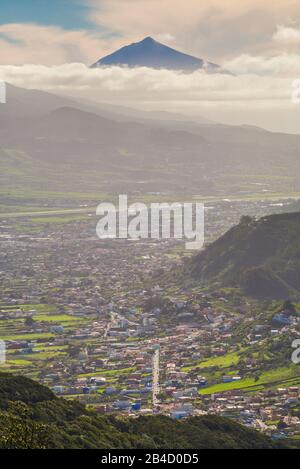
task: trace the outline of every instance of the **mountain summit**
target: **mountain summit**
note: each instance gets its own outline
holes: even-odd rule
[[[91,66],[94,67],[92,68],[116,65],[122,66],[135,67],[143,66],[158,69],[162,69],[192,71],[199,69],[205,69],[211,71],[218,70],[220,66],[180,52],[156,41],[152,37],[147,37],[139,42],[126,46],[107,56],[101,59]]]

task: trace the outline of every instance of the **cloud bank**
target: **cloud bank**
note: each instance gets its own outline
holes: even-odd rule
[[[300,3],[293,0],[276,0],[276,9],[273,0],[244,0],[240,2],[233,0],[188,0],[184,2],[177,0],[80,0],[90,7],[89,20],[97,27],[84,30],[65,30],[60,27],[31,24],[0,24],[0,79],[21,87],[39,89],[97,101],[107,101],[151,109],[166,109],[191,113],[202,113],[212,120],[235,123],[246,122],[271,128],[300,131],[298,106],[296,111],[291,102],[292,82],[300,77]],[[231,71],[233,75],[207,74],[202,71],[186,74],[172,71],[143,68],[129,69],[117,67],[102,69],[90,69],[86,66],[123,45],[139,40],[148,35],[154,36],[158,40],[178,49],[220,64],[223,68]]]
[[[201,70],[189,74],[181,72],[165,70],[158,70],[142,67],[132,69],[119,67],[91,69],[80,63],[74,63],[49,67],[40,65],[6,66],[0,66],[0,79],[21,87],[38,89],[92,98],[98,101],[104,100],[149,101],[208,101],[216,102],[239,101],[247,103],[247,101],[266,102],[290,99],[292,81],[300,76],[300,56],[292,56],[280,57],[267,60],[263,57],[242,56],[227,63],[228,67],[239,75],[234,76],[223,74],[209,74]],[[293,75],[287,74],[287,68],[291,69],[294,63]]]
[[[200,115],[217,122],[236,125],[247,124],[260,126],[271,130],[300,133],[300,105],[292,104],[292,82],[300,76],[300,56],[289,55],[271,58],[248,56],[243,55],[225,64],[238,75],[210,74],[200,70],[190,74],[174,71],[149,69],[144,67],[132,69],[117,67],[91,69],[80,63],[73,63],[56,66],[34,65],[13,66],[9,65],[0,65],[0,79],[19,87],[43,90],[99,103],[106,102],[149,110],[166,110],[183,113],[192,118]],[[287,73],[293,64],[293,73]]]

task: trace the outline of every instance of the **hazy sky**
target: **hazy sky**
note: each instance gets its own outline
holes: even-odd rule
[[[300,105],[296,106],[291,103],[291,82],[300,77],[300,1],[290,0],[74,0],[1,0],[0,25],[0,78],[20,86],[33,87],[83,96],[99,100],[120,101],[153,109],[160,107],[200,114],[225,122],[262,125],[268,128],[300,132]],[[180,50],[217,63],[233,72],[235,76],[207,76],[199,71],[186,77],[180,73],[145,69],[129,70],[114,69],[91,71],[86,66],[123,45],[139,40],[149,35],[162,42]]]
[[[50,65],[78,61],[88,64],[125,43],[136,41],[150,35],[169,44],[196,55],[219,62],[240,54],[280,54],[298,50],[300,41],[300,2],[291,0],[118,0],[1,0],[0,31],[0,63],[5,64],[40,63]]]

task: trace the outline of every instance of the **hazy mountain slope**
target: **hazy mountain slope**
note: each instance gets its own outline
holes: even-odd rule
[[[127,117],[123,119],[109,113],[93,112],[78,108],[76,104],[57,107],[61,98],[39,92],[11,88],[16,101],[0,106],[0,174],[1,190],[5,193],[18,190],[55,191],[61,192],[79,190],[83,192],[140,193],[154,192],[189,193],[208,195],[227,195],[270,191],[283,192],[300,190],[300,136],[275,134],[254,128],[216,125],[197,125],[193,123],[149,120]],[[22,102],[20,113],[14,102]],[[38,103],[31,107],[31,102]]]
[[[286,299],[291,296],[299,296],[300,290],[300,213],[293,213],[289,214],[274,215],[257,221],[244,216],[239,225],[233,228],[193,259],[187,267],[187,271],[191,277],[204,285],[219,284],[223,286],[241,287],[247,294],[263,298]]]
[[[52,448],[99,449],[133,449],[137,448],[158,449],[177,449],[230,448],[234,449],[243,448],[275,448],[280,446],[261,434],[243,427],[236,423],[222,418],[211,416],[190,418],[181,423],[162,416],[140,417],[134,420],[126,418],[121,419],[111,416],[100,416],[87,410],[79,403],[57,398],[46,388],[26,379],[6,374],[0,374],[0,449]]]
[[[140,109],[136,109],[125,106],[108,103],[100,103],[86,99],[70,97],[33,89],[25,89],[6,83],[6,87],[7,101],[5,105],[0,105],[0,116],[11,117],[30,117],[46,115],[53,111],[63,107],[72,107],[87,112],[91,112],[102,117],[119,122],[145,122],[152,125],[158,121],[159,125],[176,128],[177,125],[184,129],[197,127],[199,125],[215,124],[204,117],[198,116],[193,122],[188,116],[165,111],[144,111]]]
[[[185,183],[181,179],[182,174],[179,169],[183,163],[181,155],[185,154],[194,158],[205,151],[205,144],[198,146],[203,140],[200,136],[179,132],[175,132],[135,123],[120,123],[72,108],[62,108],[42,118],[12,119],[5,119],[0,117],[0,152],[2,163],[9,164],[9,159],[14,160],[16,154],[24,154],[24,160],[20,164],[28,162],[35,172],[40,169],[49,186],[53,183],[53,176],[55,172],[62,174],[65,168],[68,173],[64,176],[70,178],[69,187],[85,172],[84,189],[91,188],[92,182],[94,190],[99,189],[99,184],[105,184],[106,190],[114,190],[110,187],[117,184],[119,190],[123,185],[136,191],[138,186],[148,185],[150,191],[162,189],[167,190],[183,188]],[[166,179],[166,173],[170,173],[170,178]],[[11,151],[7,156],[7,149]],[[4,179],[8,173],[2,175]]]
[[[145,67],[170,69],[175,70],[182,70],[191,71],[204,68],[211,70],[217,70],[219,67],[215,64],[207,63],[203,60],[180,52],[174,49],[164,45],[156,41],[151,37],[147,37],[141,41],[124,47],[113,53],[97,61],[92,67],[119,65],[131,67],[145,66]]]
[[[27,117],[39,116],[47,114],[63,106],[76,106],[76,101],[73,100],[66,97],[61,97],[44,91],[24,89],[14,86],[10,84],[6,84],[6,104],[0,105],[0,117],[6,118]]]

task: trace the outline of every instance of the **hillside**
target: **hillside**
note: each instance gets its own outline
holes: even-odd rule
[[[300,190],[299,181],[300,161],[298,157],[300,149],[300,137],[295,135],[274,134],[260,129],[209,124],[203,125],[181,121],[160,120],[153,116],[152,120],[143,118],[139,114],[121,118],[109,110],[89,110],[81,104],[43,92],[24,90],[8,87],[8,103],[0,106],[0,177],[1,193],[5,195],[58,192],[62,193],[73,192],[75,186],[77,192],[93,194],[139,193],[143,194],[157,192],[180,194],[222,195],[259,193],[265,195],[264,191],[280,193]]]
[[[178,422],[163,416],[140,417],[136,419],[120,418],[109,416],[100,416],[87,410],[80,404],[56,398],[49,390],[25,378],[0,373],[0,449],[54,448],[103,449],[134,449],[138,448],[151,449],[177,449],[230,448],[234,449],[243,448],[251,449],[256,448],[275,448],[280,446],[261,434],[243,427],[236,423],[222,418],[210,416],[191,418],[183,422]]]
[[[239,225],[234,227],[223,236],[194,258],[187,267],[187,274],[204,285],[213,284],[242,288],[246,294],[260,298],[285,299],[289,297],[298,297],[300,293],[300,213],[288,213],[290,214],[274,215],[256,221],[246,216],[242,219]]]

